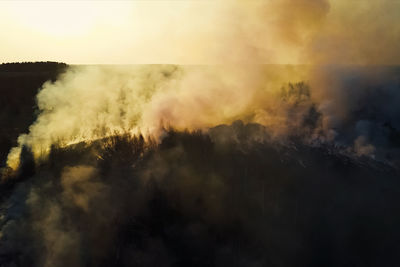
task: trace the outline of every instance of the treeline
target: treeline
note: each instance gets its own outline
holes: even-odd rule
[[[49,72],[55,71],[59,71],[64,69],[68,66],[67,65],[66,63],[55,62],[49,61],[45,61],[41,62],[22,62],[4,63],[0,64],[0,71],[3,72],[36,72],[51,71]]]

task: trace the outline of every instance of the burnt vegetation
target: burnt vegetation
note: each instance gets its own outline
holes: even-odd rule
[[[211,129],[208,133],[167,130],[160,144],[140,136],[116,135],[89,143],[82,143],[62,148],[54,145],[48,157],[33,165],[28,148],[21,154],[22,170],[15,175],[22,175],[13,186],[9,200],[3,202],[6,216],[2,219],[3,240],[0,249],[0,261],[3,266],[101,266],[362,266],[395,266],[399,264],[397,253],[400,239],[398,207],[400,202],[398,190],[400,183],[396,169],[367,158],[353,158],[340,153],[340,148],[330,145],[314,147],[292,140],[279,145],[266,137],[261,141],[259,135],[267,130],[262,125],[246,124],[238,121],[231,125],[222,125]]]

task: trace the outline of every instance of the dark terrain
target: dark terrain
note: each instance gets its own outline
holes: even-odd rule
[[[400,233],[399,229],[400,183],[398,173],[390,167],[367,158],[355,159],[342,154],[334,147],[309,147],[295,141],[282,145],[265,141],[254,141],[254,137],[266,129],[256,124],[244,125],[239,121],[232,125],[215,127],[209,134],[169,131],[159,146],[150,140],[128,135],[110,137],[90,144],[83,143],[65,148],[53,147],[48,159],[35,166],[27,149],[21,156],[22,166],[9,197],[3,204],[2,232],[3,236],[0,252],[2,266],[68,266],[382,266],[396,266],[400,264],[398,254]],[[219,135],[228,133],[230,138],[220,139]]]
[[[346,146],[337,143],[307,142],[301,136],[294,134],[282,140],[272,139],[268,129],[260,125],[236,121],[230,125],[219,125],[206,132],[177,131],[167,128],[161,142],[139,136],[123,134],[64,147],[54,144],[47,159],[35,161],[29,147],[22,148],[20,168],[15,172],[3,173],[4,179],[0,186],[1,197],[0,216],[0,266],[278,266],[400,266],[400,214],[400,185],[399,172],[395,165],[366,156],[357,156],[349,152]],[[26,131],[33,120],[34,95],[45,80],[54,79],[64,67],[53,65],[52,71],[26,72],[2,72],[3,79],[8,81],[10,101],[2,100],[3,128],[7,129],[2,148],[5,155],[19,133]],[[29,95],[20,98],[13,93],[27,91]]]

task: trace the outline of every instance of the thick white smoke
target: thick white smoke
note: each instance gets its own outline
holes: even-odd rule
[[[72,67],[54,83],[46,83],[37,96],[37,102],[39,113],[37,120],[31,125],[29,134],[22,134],[18,140],[19,146],[11,150],[8,159],[8,165],[13,168],[17,168],[20,151],[23,146],[31,147],[36,157],[45,156],[52,144],[65,145],[82,141],[89,141],[115,134],[127,132],[158,136],[162,127],[169,126],[179,129],[203,129],[224,123],[229,123],[238,119],[260,122],[267,126],[277,126],[285,116],[284,111],[285,107],[276,102],[282,83],[297,76],[301,81],[299,71],[288,67],[270,68],[258,65],[206,67],[196,66],[151,65],[134,67],[102,66]],[[266,109],[277,109],[273,114],[265,113]]]

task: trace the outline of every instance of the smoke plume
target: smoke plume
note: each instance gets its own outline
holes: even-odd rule
[[[205,62],[219,64],[197,65],[72,66],[54,82],[46,82],[37,94],[37,118],[26,133],[19,136],[18,145],[10,151],[2,181],[9,195],[2,201],[0,263],[28,266],[311,266],[345,265],[355,262],[364,265],[396,266],[398,249],[398,170],[400,161],[400,68],[387,65],[400,63],[397,45],[399,38],[399,5],[393,1],[373,1],[369,3],[319,0],[315,1],[222,1],[217,3],[210,23],[205,19],[204,31],[194,32],[186,24],[180,34],[167,31],[162,35],[179,41],[178,35],[182,37],[186,46]],[[311,63],[307,65],[267,65],[281,63]],[[171,54],[186,53],[172,49]]]
[[[375,77],[373,82],[388,94],[394,93],[385,84],[396,82],[393,70],[354,70],[347,73],[347,68],[338,68],[282,67],[267,67],[259,63],[283,62],[294,63],[300,62],[335,65],[339,63],[374,64],[392,64],[400,61],[396,47],[399,37],[398,16],[399,4],[393,1],[373,1],[369,5],[359,2],[299,1],[276,0],[272,1],[226,1],[212,5],[212,12],[207,13],[211,23],[218,19],[209,36],[201,32],[196,38],[198,45],[209,44],[211,49],[196,50],[205,58],[210,55],[217,60],[213,63],[224,63],[224,66],[204,67],[165,65],[156,65],[128,67],[108,66],[74,66],[54,83],[46,83],[37,95],[38,119],[30,128],[30,132],[19,137],[19,146],[12,150],[8,158],[8,165],[13,168],[18,167],[18,158],[23,145],[32,147],[35,157],[45,156],[53,143],[69,144],[87,140],[93,140],[119,132],[143,133],[147,135],[160,135],[160,125],[169,125],[178,129],[203,129],[239,119],[249,122],[256,122],[271,128],[275,135],[288,132],[295,123],[298,127],[306,115],[314,116],[314,128],[322,128],[324,137],[331,140],[336,133],[335,128],[352,120],[351,114],[354,110],[354,100],[364,93],[365,81],[349,96],[347,91],[352,76],[370,79],[362,74],[367,72]],[[396,134],[398,128],[396,119],[391,114],[389,120],[378,122],[393,126]],[[181,38],[191,39],[194,32],[183,29]],[[282,97],[281,88],[289,87],[292,96]],[[306,86],[294,88],[291,84],[305,81]],[[379,36],[379,47],[374,40]],[[207,22],[203,28],[209,29]]]

